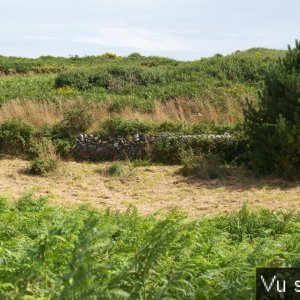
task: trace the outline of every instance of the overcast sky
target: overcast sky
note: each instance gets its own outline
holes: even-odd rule
[[[300,0],[165,0],[0,0],[0,54],[34,57],[42,55],[97,55],[107,52],[113,52],[123,56],[135,52],[139,52],[144,55],[155,55],[166,56],[184,60],[190,60],[220,53],[225,54],[254,47],[262,47],[282,49],[286,49],[288,44],[294,45],[294,40],[300,37]]]

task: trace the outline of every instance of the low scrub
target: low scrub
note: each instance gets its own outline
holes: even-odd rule
[[[255,267],[297,267],[299,263],[299,255],[300,215],[295,213],[275,212],[267,210],[251,212],[245,206],[239,213],[189,221],[182,214],[174,212],[164,217],[157,218],[153,216],[141,217],[133,207],[122,213],[110,211],[98,211],[83,207],[73,210],[66,210],[59,207],[47,206],[45,198],[35,199],[30,196],[26,196],[14,205],[2,199],[0,209],[0,236],[2,261],[0,281],[0,298],[7,299],[96,299],[101,295],[101,299],[223,299],[241,300],[255,299]]]
[[[120,162],[117,161],[112,163],[109,166],[102,170],[99,172],[105,176],[118,177],[125,177],[131,174],[132,173],[131,166],[132,165],[126,166]]]
[[[36,158],[38,159],[34,159],[30,164],[30,165],[26,171],[27,174],[34,175],[45,175],[56,170],[57,168],[57,160],[56,160],[52,158]]]
[[[71,71],[59,74],[55,81],[55,87],[58,88],[70,87],[75,88],[79,90],[85,90],[95,88],[104,88],[109,90],[118,91],[118,89],[127,84],[141,86],[148,86],[146,85],[161,83],[163,80],[163,78],[158,71],[154,72],[137,66],[133,67],[127,66],[114,66],[99,70]],[[119,86],[119,88],[115,88]]]
[[[36,142],[35,146],[37,157],[31,161],[28,167],[25,171],[27,174],[34,175],[45,175],[51,172],[53,172],[57,169],[59,162],[54,146],[50,140],[46,138],[42,138],[37,142]]]
[[[10,119],[1,124],[0,125],[0,153],[7,155],[18,156],[30,156],[34,155],[34,131],[33,127],[24,123],[19,119]]]
[[[92,115],[88,112],[86,106],[79,107],[75,106],[64,112],[64,117],[62,121],[54,126],[51,132],[51,136],[53,140],[58,139],[66,139],[71,140],[75,138],[78,134],[86,132],[90,127],[93,121]]]
[[[136,168],[137,167],[148,167],[153,165],[154,164],[150,161],[152,160],[140,159],[136,159],[131,161],[132,166]]]
[[[244,131],[242,123],[237,123],[233,125],[214,124],[196,123],[189,123],[181,121],[171,121],[146,122],[136,119],[127,119],[118,117],[114,117],[108,119],[102,123],[98,131],[95,133],[99,135],[103,138],[120,137],[125,137],[130,134],[136,134],[134,133],[144,134],[148,134],[152,135],[164,133],[173,133],[185,135],[199,135],[204,134],[208,135],[211,134],[222,135],[226,133],[229,134],[242,136]]]
[[[218,157],[222,163],[239,164],[245,160],[245,154],[247,147],[247,140],[242,135],[238,136],[227,134],[222,135],[208,134],[204,134],[202,135],[181,136],[176,135],[172,135],[165,138],[161,138],[153,147],[152,152],[152,157],[153,161],[168,163],[180,163],[180,157],[182,152],[191,149],[196,153],[202,153],[205,155],[213,155]]]
[[[201,153],[195,155],[194,150],[191,149],[180,152],[180,160],[182,167],[180,171],[183,175],[196,177],[202,179],[213,179],[225,177],[226,173],[225,168],[221,164],[219,159],[215,155],[209,154],[205,155]]]

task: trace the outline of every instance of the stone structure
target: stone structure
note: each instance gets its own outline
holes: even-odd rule
[[[227,133],[222,135],[212,135],[214,134],[206,135],[181,135],[163,134],[156,136],[149,136],[136,134],[127,138],[113,138],[109,140],[102,140],[96,136],[84,134],[80,134],[75,143],[73,154],[76,159],[96,161],[99,160],[116,160],[129,158],[130,159],[136,159],[145,157],[151,155],[152,152],[155,146],[158,142],[166,143],[171,140],[186,146],[196,140],[201,141],[205,144],[205,141],[209,140],[213,140],[215,143],[229,145],[236,142],[236,140],[234,136]]]
[[[84,134],[80,134],[75,142],[75,146],[73,151],[74,157],[78,159],[99,160],[113,160],[130,158],[130,159],[143,157],[146,153],[148,147],[150,143],[154,144],[154,138],[150,138],[136,134],[127,139],[121,138],[106,140],[105,141],[96,136]]]

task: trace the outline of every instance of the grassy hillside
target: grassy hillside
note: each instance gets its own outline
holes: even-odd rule
[[[90,104],[90,110],[96,118],[100,114],[102,119],[114,115],[118,115],[122,117],[132,117],[147,121],[168,120],[176,120],[190,122],[213,123],[223,123],[230,124],[242,119],[242,109],[246,98],[255,99],[267,69],[275,63],[277,59],[285,53],[284,51],[261,49],[252,49],[242,52],[238,51],[231,55],[226,56],[216,55],[212,57],[189,62],[184,62],[166,58],[156,57],[144,57],[136,53],[126,57],[118,57],[112,54],[105,54],[101,56],[79,57],[75,56],[68,58],[46,56],[35,59],[8,57],[0,57],[0,103],[1,107],[0,120],[18,116],[35,125],[40,125],[46,123],[54,123],[57,119],[56,114],[62,114],[62,110],[77,102],[81,105]],[[38,122],[31,119],[22,112],[29,107],[35,110],[35,114],[43,114],[43,110],[52,110],[46,120]],[[51,103],[57,105],[54,112]],[[36,102],[43,103],[43,108]]]
[[[159,57],[144,57],[135,52],[127,57],[119,57],[113,54],[105,54],[101,56],[60,58],[47,56],[34,59],[7,57],[0,57],[0,142],[0,153],[12,155],[25,155],[32,158],[38,154],[42,138],[47,138],[54,146],[56,153],[65,158],[70,158],[75,137],[81,132],[94,133],[105,139],[120,136],[124,137],[134,132],[153,134],[167,132],[186,134],[219,133],[229,132],[237,134],[237,145],[233,147],[217,146],[199,141],[204,150],[216,154],[224,153],[226,157],[232,157],[226,163],[241,161],[244,152],[247,147],[240,124],[243,119],[243,109],[247,100],[256,101],[266,73],[285,52],[276,50],[260,49],[252,49],[243,52],[239,51],[227,56],[218,55],[189,62],[185,62]],[[179,162],[181,145],[166,145],[156,153],[161,162]],[[191,148],[199,146],[197,141]],[[18,117],[22,122],[13,120]]]
[[[175,299],[255,299],[255,266],[278,267],[299,265],[299,233],[300,218],[298,214],[264,211],[253,213],[244,208],[238,213],[210,219],[202,219],[191,222],[178,213],[173,213],[163,219],[157,219],[152,216],[140,217],[134,209],[129,209],[124,215],[107,211],[98,212],[84,207],[77,210],[67,211],[45,205],[45,199],[34,200],[27,196],[12,206],[2,199],[0,209],[1,266],[0,273],[0,296],[6,299]]]
[[[0,299],[200,299],[255,299],[255,267],[298,267],[300,227],[299,200],[299,181],[288,182],[274,178],[256,178],[240,166],[249,160],[249,142],[243,123],[243,109],[247,100],[257,101],[266,74],[285,52],[261,48],[187,62],[158,57],[144,57],[136,53],[124,58],[109,53],[101,56],[63,58],[47,56],[33,59],[0,56],[0,192],[9,198],[0,197]],[[94,133],[105,142],[121,136],[130,142],[133,133],[146,134],[150,137],[164,133],[172,133],[170,138],[156,144],[149,144],[147,155],[141,159],[121,162],[81,163],[71,161],[74,139],[82,132]],[[51,197],[48,206],[46,197],[34,198],[30,195],[34,193]],[[95,209],[85,206],[77,208],[81,203],[90,203]],[[257,209],[275,207],[276,211]],[[180,134],[186,135],[184,140],[180,140]]]

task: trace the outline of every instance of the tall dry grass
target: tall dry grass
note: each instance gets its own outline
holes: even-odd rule
[[[14,101],[7,102],[3,103],[0,109],[0,122],[3,122],[8,119],[13,118],[20,118],[25,122],[32,125],[38,127],[42,126],[46,124],[52,125],[58,122],[63,119],[63,113],[56,104],[47,102],[25,101],[14,100]]]
[[[128,107],[118,112],[110,112],[111,101],[101,102],[91,102],[87,107],[88,112],[92,115],[94,121],[91,127],[91,130],[98,128],[100,124],[109,118],[118,116],[125,119],[133,119],[145,122],[181,121],[188,123],[213,123],[230,124],[243,119],[242,106],[236,103],[235,99],[228,98],[224,108],[219,107],[207,99],[196,98],[192,99],[179,98],[163,103],[155,100],[153,107],[153,112],[149,113],[141,112]],[[63,119],[65,111],[76,106],[80,107],[87,104],[84,100],[64,101],[58,103],[14,100],[3,104],[0,108],[0,124],[8,119],[17,117],[21,119],[25,122],[39,128],[45,125],[53,125],[59,122]]]

